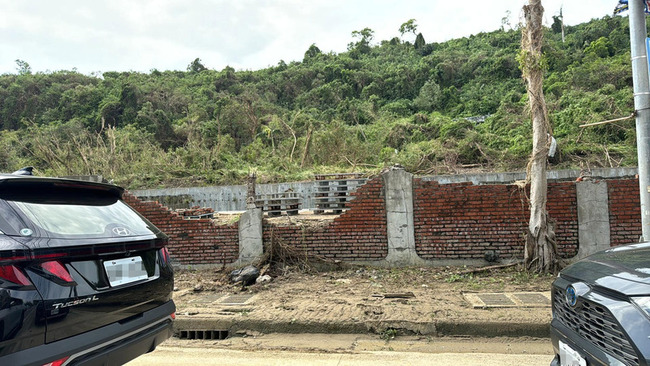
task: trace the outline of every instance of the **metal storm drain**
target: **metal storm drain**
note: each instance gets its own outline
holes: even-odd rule
[[[525,307],[551,307],[550,293],[542,292],[521,292],[519,293],[464,293],[463,295],[468,302],[475,308],[502,308]]]
[[[543,293],[513,293],[512,296],[521,301],[524,305],[529,305],[551,306],[551,302],[550,298]]]
[[[251,301],[252,297],[253,299],[254,294],[239,294],[237,295],[232,295],[225,298],[220,301],[219,303],[223,305],[244,305]]]
[[[203,295],[195,299],[188,301],[190,303],[205,304],[212,303],[220,299],[226,295],[221,293],[219,294],[215,294]]]
[[[178,335],[179,339],[196,340],[223,340],[229,337],[229,330],[181,330]]]

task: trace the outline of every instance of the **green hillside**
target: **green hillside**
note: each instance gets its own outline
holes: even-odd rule
[[[396,38],[377,42],[370,28],[354,32],[346,53],[322,53],[315,44],[306,51],[302,62],[279,62],[275,67],[254,71],[237,71],[228,67],[220,71],[206,69],[198,58],[189,64],[187,71],[111,72],[90,76],[71,71],[32,73],[25,62],[18,61],[19,73],[0,75],[0,171],[9,171],[32,164],[41,175],[101,174],[128,188],[242,183],[248,172],[256,172],[263,182],[310,179],[314,173],[357,171],[374,172],[397,162],[415,174],[446,174],[467,171],[503,171],[524,169],[532,146],[530,120],[526,111],[526,94],[518,63],[520,31],[500,30],[441,43],[425,43],[426,35],[419,35],[414,45]],[[545,90],[551,121],[561,154],[552,164],[553,169],[636,165],[634,121],[627,121],[587,128],[578,125],[630,115],[633,105],[628,22],[626,17],[606,17],[566,29],[566,40],[563,44],[556,24],[545,32],[546,77]]]

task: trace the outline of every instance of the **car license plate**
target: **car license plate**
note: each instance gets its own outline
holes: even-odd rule
[[[143,279],[147,279],[148,275],[145,268],[141,257],[138,256],[132,257],[106,261],[103,263],[111,286],[113,287],[138,281]]]
[[[562,366],[587,366],[586,360],[576,351],[566,344],[560,341],[559,340],[560,362]]]

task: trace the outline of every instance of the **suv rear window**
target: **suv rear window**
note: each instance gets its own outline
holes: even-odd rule
[[[118,198],[121,192],[105,186],[78,185],[56,182],[31,181],[27,182],[17,180],[9,184],[5,183],[0,191],[0,198],[4,199],[17,211],[22,214],[23,219],[33,224],[35,230],[41,231],[41,235],[52,238],[93,238],[138,236],[154,234],[158,232],[150,223]]]
[[[146,222],[128,206],[120,200],[108,205],[97,206],[73,204],[47,204],[20,202],[14,202],[17,207],[24,213],[27,218],[40,228],[48,232],[50,237],[67,237],[72,236],[95,237],[132,236],[153,234]]]

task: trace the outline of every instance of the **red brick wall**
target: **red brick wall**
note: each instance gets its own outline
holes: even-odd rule
[[[578,240],[579,230],[577,210],[577,189],[574,182],[559,182],[557,183],[549,183],[548,188],[547,209],[551,218],[556,221],[556,227],[555,229],[558,251],[561,257],[568,258],[575,256],[578,252],[579,241]],[[526,209],[527,218],[526,223],[528,223],[529,210]]]
[[[642,234],[639,186],[639,181],[636,179],[626,179],[624,180],[608,180],[609,209],[610,225],[610,245],[615,246],[637,242]]]
[[[182,218],[176,213],[155,201],[148,201],[144,202],[126,191],[123,197],[124,201],[154,224],[162,231],[169,236],[169,244],[168,248],[172,257],[178,260],[183,264],[229,264],[237,260],[239,256],[238,224],[224,225],[215,225],[211,219],[199,219],[187,220]]]
[[[528,204],[524,193],[514,185],[474,185],[470,183],[449,184],[441,185],[434,181],[426,181],[415,178],[414,183],[414,215],[416,250],[422,259],[482,259],[487,250],[496,250],[502,258],[523,257],[524,233],[528,224],[529,216]],[[558,221],[556,231],[559,251],[564,256],[572,256],[576,254],[578,233],[575,184],[569,183],[549,183],[547,208],[551,217]]]
[[[482,259],[486,250],[497,250],[502,258],[519,258],[523,257],[524,233],[528,224],[529,212],[526,200],[527,190],[523,192],[514,185],[499,184],[491,185],[474,185],[470,183],[445,184],[414,178],[414,215],[416,251],[424,259]],[[263,221],[263,241],[279,240],[306,249],[308,253],[342,261],[383,260],[388,254],[385,203],[381,176],[371,180],[354,193],[355,199],[349,203],[349,210],[324,227],[310,228],[296,225],[280,226]],[[127,193],[123,199],[170,236],[170,250],[173,256],[184,264],[207,264],[234,263],[238,258],[238,223],[220,226],[207,219],[185,220],[157,202],[143,202]],[[638,180],[632,179],[608,180],[611,240],[612,246],[638,241],[641,234]],[[557,221],[556,233],[559,251],[563,257],[573,257],[578,251],[578,229],[576,187],[574,182],[549,183],[547,208],[551,217]]]
[[[386,227],[386,216],[382,180],[380,176],[371,180],[352,194],[355,198],[348,203],[349,210],[343,213],[327,226],[319,229],[305,229],[295,226],[279,226],[268,223],[266,219],[263,226],[264,234],[264,241],[277,240],[303,248],[309,253],[333,259],[345,261],[374,260],[381,260],[387,256],[388,250]]]

